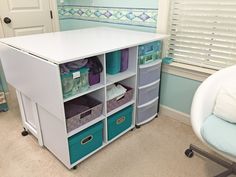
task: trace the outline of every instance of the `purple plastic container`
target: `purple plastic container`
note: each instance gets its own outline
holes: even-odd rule
[[[120,71],[122,72],[127,70],[128,68],[129,54],[129,49],[127,48],[128,49],[123,49],[121,52],[121,70]]]
[[[90,86],[94,85],[98,83],[100,83],[100,73],[94,74],[93,72],[89,72],[89,84]]]

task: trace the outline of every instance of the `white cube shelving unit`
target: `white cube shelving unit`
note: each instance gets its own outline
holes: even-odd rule
[[[117,29],[100,27],[80,30],[44,34],[4,39],[0,39],[0,57],[2,60],[5,73],[8,82],[16,88],[24,128],[32,133],[38,140],[40,145],[45,147],[49,150],[68,168],[72,168],[82,161],[107,145],[127,132],[134,128],[135,124],[137,80],[138,56],[138,46],[150,42],[163,39],[167,36],[155,34]],[[64,100],[61,86],[60,69],[61,64],[93,56],[97,56],[104,67],[101,77],[101,82],[91,87],[85,92],[74,95]],[[70,132],[67,133],[64,103],[87,94],[101,101],[103,105],[103,111],[101,116]],[[70,155],[68,143],[68,138],[97,123],[102,121],[104,126],[103,133],[103,145],[99,148],[72,164],[70,162]],[[133,114],[131,127],[108,142],[107,133],[107,118],[130,105],[133,105]],[[131,101],[123,105],[108,113],[106,101],[107,88],[112,84],[119,82],[130,87],[134,88],[134,95]],[[129,66],[126,71],[115,75],[110,75],[106,74],[106,53],[118,50],[124,49],[129,47]]]

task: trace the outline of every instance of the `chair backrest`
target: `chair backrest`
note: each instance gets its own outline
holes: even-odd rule
[[[231,80],[235,82],[236,82],[236,65],[220,70],[209,77],[200,85],[195,94],[193,99],[191,111],[191,121],[193,129],[198,138],[202,140],[203,143],[213,150],[219,154],[232,161],[236,162],[236,158],[227,154],[224,153],[216,149],[211,146],[202,138],[201,133],[201,129],[202,125],[206,118],[207,118],[212,114],[215,104],[216,97],[221,85],[227,80]]]
[[[221,85],[227,80],[232,80],[236,81],[236,65],[218,71],[209,77],[200,85],[195,94],[193,100],[191,110],[191,121],[193,129],[197,136],[203,141],[201,134],[201,130],[202,124],[205,120],[210,115],[212,114],[215,103],[216,97]]]

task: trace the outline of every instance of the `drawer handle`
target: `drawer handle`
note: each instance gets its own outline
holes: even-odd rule
[[[88,143],[93,140],[93,136],[91,135],[88,136],[82,140],[81,141],[81,145],[84,145]]]
[[[154,99],[149,102],[146,103],[142,105],[138,106],[138,108],[142,108],[148,106],[150,106],[151,105],[159,99],[159,97],[158,97]]]
[[[139,68],[141,69],[157,66],[155,65],[160,65],[159,68],[161,65],[162,60],[161,62],[161,60],[157,60],[154,62],[152,62],[148,64],[140,65]]]
[[[138,89],[143,89],[153,86],[161,81],[160,80],[159,78],[158,80],[152,83],[139,87]]]
[[[116,124],[118,125],[124,122],[125,121],[125,117],[123,116],[124,117],[120,117],[120,118],[116,120]]]
[[[92,110],[91,109],[81,114],[80,117],[81,119],[91,114],[92,112]]]
[[[149,72],[154,71],[160,68],[159,65],[158,67],[154,67],[147,70]]]

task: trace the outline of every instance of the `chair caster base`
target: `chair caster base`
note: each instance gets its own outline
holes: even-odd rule
[[[236,163],[232,162],[232,163],[226,161],[220,158],[205,151],[201,149],[196,146],[191,144],[189,148],[185,151],[185,155],[189,158],[193,157],[194,153],[196,153],[204,157],[209,159],[218,164],[226,168],[227,170],[213,177],[227,177],[232,174],[236,175]]]
[[[24,131],[21,132],[22,137],[23,136],[27,136],[29,134],[27,130],[26,132],[25,128]]]
[[[188,158],[192,158],[194,154],[193,150],[191,149],[186,149],[185,152],[185,154]]]

